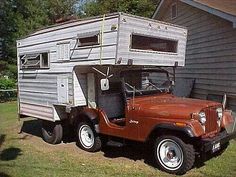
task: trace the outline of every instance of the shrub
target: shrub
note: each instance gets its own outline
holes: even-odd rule
[[[15,100],[17,95],[17,92],[13,90],[7,91],[1,91],[1,90],[14,89],[16,87],[15,82],[13,79],[0,78],[0,98],[0,102],[4,102],[8,101]]]
[[[2,90],[9,89],[14,89],[15,87],[15,81],[12,79],[10,79],[0,78],[0,89],[4,89]]]

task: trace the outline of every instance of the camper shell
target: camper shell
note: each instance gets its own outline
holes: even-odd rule
[[[210,101],[176,97],[172,94],[173,86],[175,82],[175,68],[185,65],[185,53],[187,37],[187,29],[175,25],[122,13],[115,13],[91,18],[66,22],[42,29],[22,39],[17,41],[18,75],[18,109],[20,117],[30,116],[42,120],[42,134],[45,141],[52,144],[56,144],[61,142],[64,134],[68,133],[75,136],[79,147],[90,152],[98,151],[103,145],[112,140],[114,144],[132,141],[146,142],[152,149],[152,155],[161,169],[169,173],[182,174],[191,169],[195,161],[195,155],[204,156],[211,153],[222,152],[228,145],[230,139],[234,138],[236,134],[225,130],[233,123],[232,112],[225,109],[223,104]],[[173,68],[173,74],[169,70]]]
[[[38,31],[22,39],[17,41],[18,69],[19,76],[18,80],[19,100],[19,114],[52,121],[58,121],[62,119],[60,112],[58,115],[58,107],[75,106],[84,106],[88,105],[90,101],[88,97],[89,85],[88,81],[91,81],[91,77],[88,72],[82,73],[80,71],[79,66],[86,66],[90,70],[89,66],[104,65],[120,66],[120,68],[127,65],[138,66],[175,66],[176,62],[180,66],[184,66],[187,29],[162,22],[149,19],[121,13],[115,13],[102,16],[79,20],[71,21],[65,23],[54,25]],[[148,43],[153,40],[153,46],[147,46],[144,42]],[[155,39],[163,39],[162,43],[155,43]]]

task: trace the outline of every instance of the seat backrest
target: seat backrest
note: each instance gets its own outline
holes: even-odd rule
[[[109,118],[113,118],[124,117],[124,104],[123,97],[122,93],[111,93],[113,94],[109,94],[99,95],[98,102],[98,104],[99,108],[103,109]]]

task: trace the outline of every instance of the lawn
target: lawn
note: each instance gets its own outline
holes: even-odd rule
[[[101,177],[106,176],[162,176],[171,176],[153,167],[149,159],[149,153],[144,150],[146,149],[138,146],[129,146],[120,148],[110,147],[105,147],[102,151],[95,153],[84,152],[77,147],[74,142],[62,143],[58,145],[50,145],[46,143],[41,139],[40,128],[40,122],[33,119],[25,119],[19,122],[17,119],[17,107],[15,102],[0,104],[0,177],[34,177],[47,177],[86,176],[97,176]],[[219,177],[223,176],[234,177],[236,176],[236,141],[231,141],[231,143],[227,150],[220,156],[211,159],[202,166],[194,168],[183,176],[208,176]],[[19,133],[21,129],[23,131]]]

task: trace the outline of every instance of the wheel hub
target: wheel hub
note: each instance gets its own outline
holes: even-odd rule
[[[94,142],[94,136],[92,131],[90,127],[86,125],[83,125],[80,129],[79,134],[80,140],[82,144],[85,148],[89,148],[93,146]]]
[[[175,151],[171,150],[169,151],[168,151],[166,155],[169,160],[173,159],[176,155]]]
[[[183,161],[183,152],[181,147],[174,141],[170,139],[163,139],[159,144],[157,148],[157,156],[159,160],[163,167],[164,167],[169,170],[175,170],[179,168],[182,165]]]

